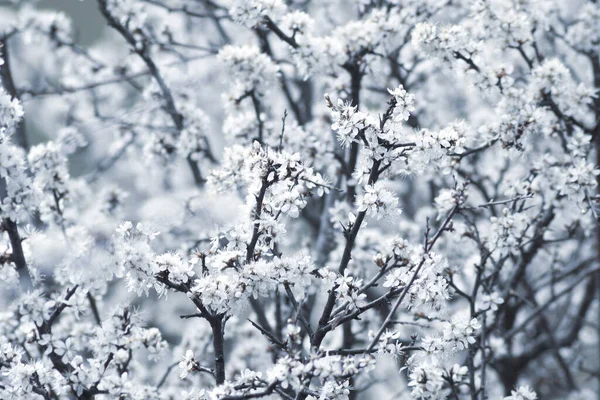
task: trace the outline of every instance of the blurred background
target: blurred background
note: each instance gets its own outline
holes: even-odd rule
[[[83,45],[88,45],[92,43],[96,40],[103,34],[104,28],[97,6],[96,2],[92,0],[40,0],[39,4],[39,8],[45,8],[63,11],[72,18],[74,27],[76,32],[76,39]]]

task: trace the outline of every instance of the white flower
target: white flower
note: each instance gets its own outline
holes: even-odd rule
[[[194,358],[193,350],[187,350],[185,354],[183,355],[181,360],[178,365],[180,372],[180,378],[183,379],[187,377],[190,372],[194,370],[197,365],[197,363]]]
[[[449,374],[451,378],[454,383],[460,383],[467,374],[468,372],[468,367],[466,366],[461,366],[458,364],[454,364],[452,368],[449,370]]]
[[[504,300],[497,291],[487,294],[483,294],[481,297],[481,301],[480,310],[487,310],[491,309],[493,311],[498,311],[498,305],[504,304]]]
[[[445,189],[441,189],[438,195],[434,201],[436,207],[438,211],[438,215],[441,216],[446,214],[453,208],[454,208],[457,202],[457,198],[458,192],[453,189],[449,189],[443,188]]]
[[[282,17],[280,27],[290,33],[290,35],[296,35],[296,37],[299,35],[306,34],[312,31],[314,25],[314,21],[312,17],[308,14],[304,12],[295,10],[286,14]]]
[[[0,88],[0,128],[11,128],[15,126],[22,118],[24,114],[22,107],[20,103],[17,99],[13,99],[3,90],[5,89]]]
[[[393,192],[386,188],[382,182],[377,182],[373,185],[369,185],[365,186],[364,193],[358,195],[356,202],[359,211],[368,213],[372,216],[377,216],[377,220],[385,216],[399,215],[401,211],[399,208],[399,203],[397,198]]]
[[[392,271],[387,275],[382,287],[392,288],[396,288],[405,285],[405,281],[408,276],[407,272],[403,269],[397,268]]]
[[[527,386],[521,386],[516,389],[511,391],[511,396],[504,397],[504,400],[535,400],[538,398],[536,393]]]
[[[410,115],[415,109],[414,102],[415,96],[407,92],[401,84],[400,86],[392,90],[388,88],[388,92],[394,97],[394,107],[392,113],[394,121],[398,122],[403,121],[407,121]]]
[[[432,357],[431,361],[425,361],[418,364],[410,366],[409,379],[409,383],[408,384],[411,389],[411,396],[416,399],[445,399],[451,390],[445,388],[444,371],[439,365],[438,360]]]
[[[249,28],[253,28],[260,23],[263,17],[268,16],[277,21],[286,8],[284,4],[281,0],[234,0],[229,12],[232,17],[236,22],[244,25]]]
[[[246,45],[242,46],[237,46],[227,45],[221,49],[218,55],[218,59],[225,64],[229,71],[229,76],[233,79],[230,96],[234,103],[243,97],[251,93],[257,96],[261,96],[265,94],[266,90],[276,84],[277,75],[279,70],[278,66],[273,62],[269,56],[261,52],[258,47]]]
[[[167,253],[157,256],[155,259],[156,264],[154,272],[157,273],[164,271],[168,272],[169,280],[177,284],[183,283],[187,283],[190,277],[194,276],[193,265],[190,263],[183,260],[178,253]]]
[[[366,127],[368,114],[358,111],[357,107],[350,102],[343,102],[340,98],[336,107],[333,106],[326,94],[326,98],[331,109],[331,118],[333,122],[331,128],[337,133],[338,139],[342,147],[346,147],[355,140],[358,133]]]

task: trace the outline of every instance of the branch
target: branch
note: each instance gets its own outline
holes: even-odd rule
[[[424,255],[421,261],[416,269],[407,285],[404,288],[402,293],[398,299],[397,299],[384,322],[379,330],[372,340],[370,344],[367,348],[369,351],[373,349],[381,336],[390,324],[395,313],[401,304],[418,275],[426,259]],[[453,217],[460,209],[459,205],[455,205],[446,218],[434,236],[430,241],[426,241],[425,248],[425,254],[428,254],[429,252],[441,235],[446,229]]]
[[[270,17],[266,16],[263,19],[263,20],[267,28],[272,31],[275,35],[295,49],[299,47],[298,43],[296,42],[294,38],[287,35],[272,21]]]
[[[309,323],[302,312],[301,306],[296,299],[294,295],[289,286],[289,284],[285,283],[284,286],[287,294],[293,306],[297,316],[304,328],[311,338],[314,334],[314,333]]]
[[[139,47],[137,41],[131,32],[116,19],[112,15],[107,7],[107,0],[97,0],[102,14],[105,18],[110,26],[120,33],[123,38],[129,43],[135,53],[137,53],[146,65],[151,75],[153,76],[159,87],[163,98],[166,104],[164,108],[171,118],[176,128],[180,133],[184,128],[183,117],[177,110],[173,96],[170,89],[164,80],[157,66],[145,46]],[[197,162],[188,157],[188,162],[197,185],[202,186],[205,181],[198,166]],[[211,153],[210,149],[206,149],[207,154]]]

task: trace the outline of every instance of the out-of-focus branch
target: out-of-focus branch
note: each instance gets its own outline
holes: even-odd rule
[[[163,98],[165,102],[165,110],[171,118],[176,128],[181,132],[184,128],[183,116],[178,111],[172,94],[159,69],[145,46],[140,47],[133,34],[114,17],[109,10],[107,4],[107,0],[97,0],[99,5],[100,10],[109,25],[122,35],[131,47],[140,57],[146,65],[150,73],[158,84]],[[204,185],[205,179],[202,175],[197,162],[188,157],[188,162],[197,185]],[[214,158],[209,147],[205,150],[209,158]]]
[[[18,228],[17,223],[9,218],[4,218],[1,223],[0,227],[7,232],[11,244],[12,254],[12,259],[19,273],[21,283],[28,283],[30,279],[26,261],[22,245],[22,240]],[[18,99],[18,95],[13,78],[11,70],[11,63],[8,40],[5,36],[0,39],[0,47],[4,64],[0,66],[0,77],[3,87],[11,97]],[[16,144],[26,150],[28,146],[25,127],[25,121],[22,120],[17,123],[14,136]],[[6,183],[5,179],[0,179],[0,203],[4,197],[6,189]]]

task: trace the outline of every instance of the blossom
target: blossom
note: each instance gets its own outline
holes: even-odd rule
[[[527,386],[521,386],[516,389],[511,391],[511,396],[504,397],[504,400],[535,400],[538,398],[536,393]]]
[[[231,96],[234,101],[239,101],[243,96],[251,94],[259,96],[264,95],[267,90],[275,84],[279,69],[268,56],[261,52],[257,46],[237,46],[227,45],[218,53],[218,58],[229,70],[233,85],[231,91]]]
[[[466,376],[468,372],[468,367],[466,366],[461,366],[458,364],[454,364],[452,368],[449,370],[449,374],[451,378],[454,383],[458,383],[462,381]]]
[[[434,399],[445,398],[451,390],[445,387],[445,382],[443,378],[443,371],[435,360],[431,363],[425,362],[419,364],[411,367],[409,374],[409,382],[408,384],[411,389],[411,397],[419,399]]]
[[[338,99],[337,109],[331,105],[331,115],[333,122],[332,129],[337,132],[339,142],[344,148],[355,140],[360,131],[366,128],[367,122],[368,114],[358,111],[356,106],[355,106],[350,102],[344,102],[340,99]]]
[[[3,262],[0,266],[0,282],[7,286],[14,285],[18,283],[19,275],[14,264],[15,263],[11,263]]]
[[[579,8],[577,17],[572,25],[567,29],[566,39],[570,45],[585,52],[593,53],[598,51],[598,44],[600,40],[599,34],[595,28],[600,20],[600,10],[594,3],[585,3]]]
[[[285,4],[280,0],[235,0],[232,3],[229,13],[235,21],[248,27],[252,28],[261,22],[261,18],[267,16],[277,20],[285,10]]]
[[[514,252],[519,246],[523,234],[524,234],[528,224],[529,218],[523,213],[517,213],[511,214],[509,209],[505,208],[502,211],[502,216],[496,217],[491,217],[490,220],[492,222],[490,242],[491,243],[497,246],[500,252]]]
[[[365,186],[364,192],[357,197],[356,203],[359,211],[366,212],[372,216],[377,216],[377,220],[385,216],[399,215],[402,211],[398,208],[400,203],[394,193],[385,187],[383,182],[376,182],[375,184]]]
[[[207,135],[210,129],[210,121],[206,114],[200,109],[185,105],[179,108],[183,115],[184,128],[178,138],[176,146],[178,151],[182,158],[189,157],[197,162],[207,150]]]
[[[169,279],[176,284],[187,283],[190,277],[194,276],[193,264],[183,261],[177,253],[165,253],[167,254],[160,255],[155,258],[156,266],[154,270],[155,273],[168,272]]]
[[[338,298],[342,303],[346,303],[349,309],[358,308],[362,306],[366,303],[366,294],[360,291],[363,283],[361,279],[358,279],[349,275],[347,269],[342,276],[338,277],[335,282],[337,286],[336,294]]]
[[[598,68],[600,7],[587,1],[575,9],[540,0],[403,1],[333,0],[319,2],[271,0],[181,1],[98,0],[99,17],[116,37],[90,44],[76,39],[69,15],[37,8],[42,2],[11,0],[0,30],[9,49],[3,48],[0,121],[0,399],[95,397],[157,400],[165,397],[192,400],[299,396],[314,400],[354,398],[364,388],[386,395],[383,382],[398,378],[389,360],[408,374],[398,390],[413,399],[469,398],[471,389],[492,396],[508,391],[508,400],[538,399],[530,387],[503,388],[502,381],[536,382],[540,393],[551,393],[554,369],[533,368],[556,350],[535,317],[555,301],[585,321],[595,309],[593,284],[600,210],[599,179],[594,132],[598,132]],[[597,360],[579,348],[598,339],[586,325],[561,321],[562,313],[545,313],[549,326],[555,327],[556,343],[572,343],[569,360],[590,369]],[[595,395],[576,367],[571,371],[578,390],[565,389],[560,398],[579,400]],[[509,297],[516,316],[498,321]],[[529,368],[482,368],[517,364],[526,357]],[[181,380],[170,374],[175,358]],[[536,299],[537,307],[527,307],[526,299]]]
[[[438,336],[430,336],[423,338],[423,346],[428,353],[435,354],[441,353],[444,354],[450,354],[467,349],[471,345],[476,343],[475,334],[482,327],[476,318],[467,318],[463,316],[457,316],[443,323],[442,334]]]
[[[450,322],[444,323],[443,336],[444,341],[449,343],[454,350],[465,350],[470,344],[474,344],[476,341],[474,335],[481,327],[480,323],[478,322],[476,318],[468,319],[461,317],[457,317]]]
[[[401,333],[397,331],[396,332],[387,330],[389,331],[384,332],[380,338],[379,341],[378,353],[387,353],[392,355],[396,358],[400,358],[404,353],[402,344],[399,340],[401,336]]]
[[[178,365],[180,372],[180,378],[183,379],[187,377],[189,373],[194,370],[197,366],[197,364],[194,358],[193,350],[187,350]]]
[[[491,309],[493,311],[498,311],[498,305],[504,304],[504,300],[498,292],[493,292],[489,294],[481,294],[481,304],[480,308],[483,310],[487,310]]]
[[[23,109],[20,103],[17,99],[10,97],[4,90],[0,88],[0,128],[11,128],[15,126],[22,118],[24,114]]]
[[[391,288],[400,287],[404,285],[404,281],[407,277],[407,272],[400,269],[396,269],[387,275],[385,280],[383,284],[383,287],[389,287]]]
[[[440,216],[447,214],[450,210],[456,206],[457,201],[460,197],[459,193],[453,189],[442,189],[434,200]]]
[[[457,54],[463,52],[472,56],[480,50],[481,44],[468,35],[470,34],[465,27],[460,25],[446,25],[438,26],[428,22],[416,24],[412,33],[412,42],[414,46],[425,54],[441,60],[446,63],[450,63],[455,58]]]
[[[394,121],[407,121],[410,115],[415,109],[414,102],[415,96],[407,92],[401,84],[400,86],[392,90],[388,88],[388,92],[393,96],[394,102],[394,106],[392,112]]]
[[[289,31],[296,36],[310,33],[313,29],[314,25],[314,21],[312,17],[308,14],[302,11],[295,10],[288,13],[284,15],[281,19],[281,25],[282,29]]]

